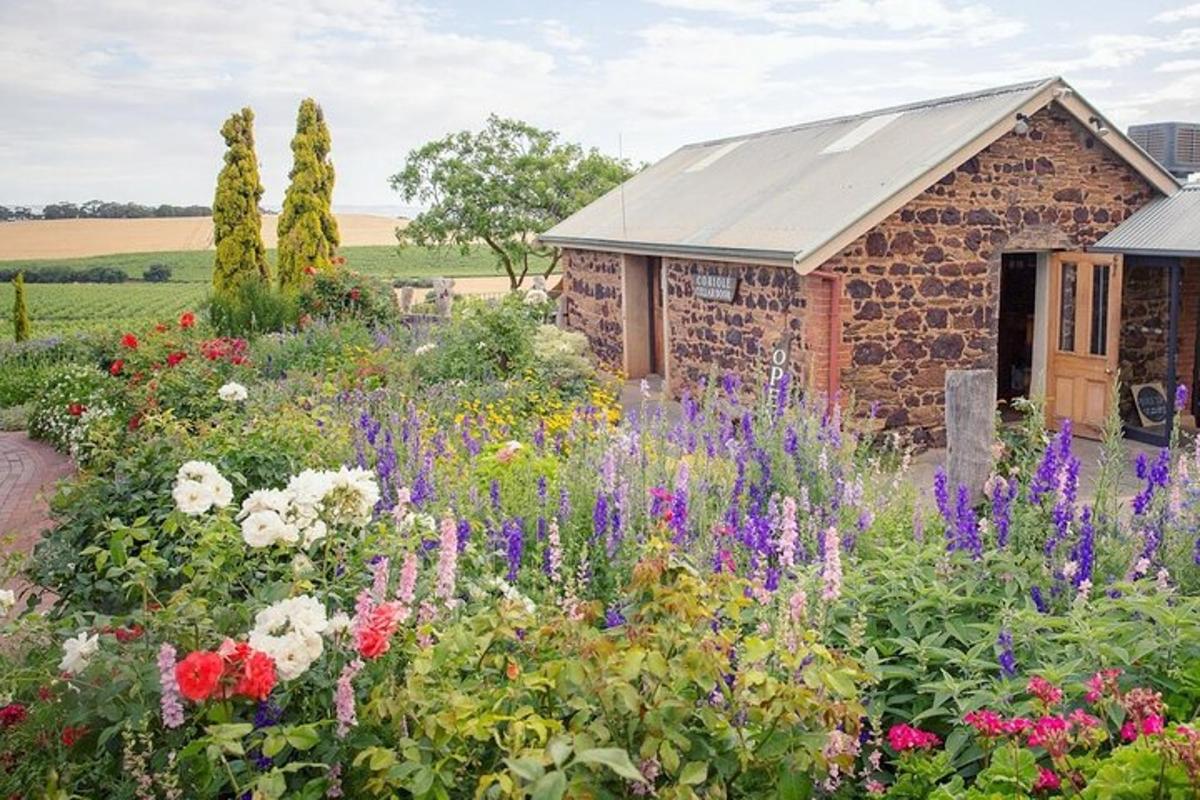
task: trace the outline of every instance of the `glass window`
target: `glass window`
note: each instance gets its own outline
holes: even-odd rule
[[[1091,315],[1091,332],[1089,352],[1093,355],[1100,356],[1106,355],[1107,349],[1108,327],[1108,302],[1110,274],[1108,265],[1095,264],[1093,268],[1093,276]]]
[[[1071,352],[1075,350],[1076,309],[1077,286],[1078,280],[1077,267],[1076,263],[1063,263],[1061,273],[1059,321],[1060,326],[1058,347],[1060,351]]]

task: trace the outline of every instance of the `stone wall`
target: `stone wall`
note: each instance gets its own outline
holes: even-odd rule
[[[844,274],[851,311],[843,323],[843,338],[849,357],[842,370],[842,389],[853,395],[856,413],[864,416],[873,405],[887,427],[907,430],[918,444],[941,444],[944,440],[944,377],[946,369],[995,368],[1000,252],[1085,247],[1100,238],[1153,196],[1150,185],[1064,111],[1051,107],[1032,116],[1029,135],[1010,133],[958,167],[822,266]]]
[[[666,275],[669,361],[672,393],[677,396],[686,390],[696,391],[708,376],[731,372],[741,376],[745,389],[752,391],[761,386],[767,372],[769,353],[787,332],[792,335],[791,369],[804,380],[808,373],[810,357],[802,332],[804,314],[803,279],[792,269],[776,267],[672,258],[663,258],[663,265]],[[694,296],[694,278],[697,274],[735,276],[739,279],[733,302],[701,299]]]
[[[1120,343],[1118,357],[1122,387],[1120,405],[1123,418],[1130,423],[1137,420],[1129,387],[1135,384],[1158,381],[1166,382],[1169,304],[1169,269],[1153,266],[1144,266],[1126,262],[1124,269],[1122,296]]]
[[[616,372],[623,369],[622,274],[621,254],[570,249],[563,252],[563,277],[562,294],[565,302],[564,323],[567,328],[585,333],[597,361],[606,369]]]

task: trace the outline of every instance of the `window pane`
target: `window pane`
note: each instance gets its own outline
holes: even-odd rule
[[[1093,265],[1093,288],[1091,314],[1091,331],[1090,354],[1100,356],[1106,355],[1107,347],[1108,330],[1107,325],[1108,321],[1109,265]]]
[[[1062,264],[1059,318],[1060,326],[1058,347],[1059,351],[1073,352],[1075,347],[1077,277],[1077,266],[1073,263]]]

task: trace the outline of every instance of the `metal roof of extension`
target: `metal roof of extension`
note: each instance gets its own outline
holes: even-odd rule
[[[886,216],[1012,128],[1018,113],[1030,115],[1056,99],[1077,116],[1104,119],[1057,77],[951,97],[684,146],[547,231],[540,238],[548,244],[649,254],[668,254],[793,266],[802,273],[811,271]],[[1110,124],[1106,144],[1132,147],[1126,157],[1160,189],[1173,191],[1178,183]]]
[[[1187,184],[1173,195],[1155,199],[1140,209],[1089,249],[1102,252],[1119,252],[1134,255],[1177,257],[1200,257],[1200,182]]]

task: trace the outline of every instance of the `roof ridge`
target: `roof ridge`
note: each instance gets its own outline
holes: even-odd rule
[[[1017,83],[971,92],[918,101],[851,114],[821,119],[747,133],[715,138],[686,144],[679,149],[683,150],[788,133],[801,130],[859,119],[866,119],[879,116],[960,103],[1006,94],[1032,90],[1063,79],[1059,76],[1052,76],[1047,78]]]

